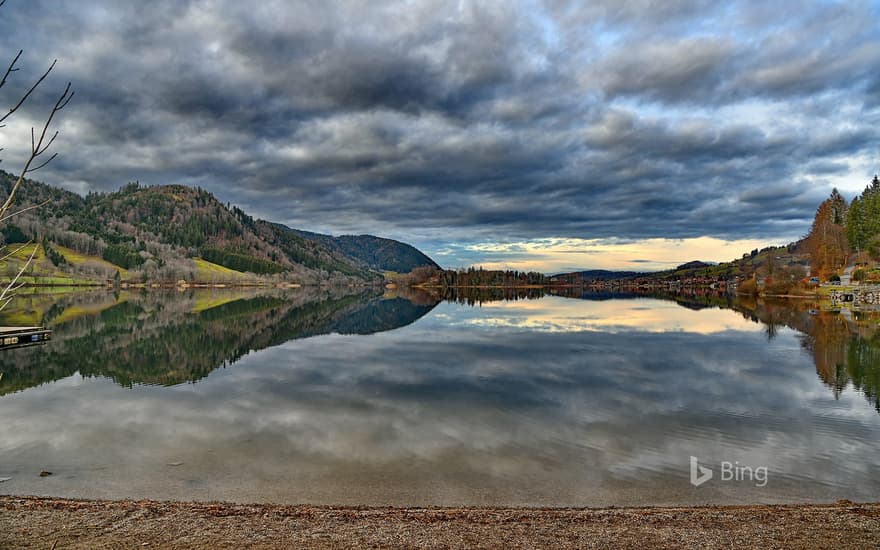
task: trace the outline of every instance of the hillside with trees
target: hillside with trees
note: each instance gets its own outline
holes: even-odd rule
[[[369,268],[378,270],[404,273],[420,267],[438,268],[441,267],[429,257],[413,246],[395,240],[369,235],[342,235],[337,237],[305,231],[291,229],[284,226],[279,226],[285,230],[290,231],[305,239],[317,242],[350,258],[354,259]]]
[[[431,266],[425,266],[414,269],[409,273],[392,276],[390,280],[397,285],[406,287],[411,286],[439,288],[443,289],[462,288],[509,288],[542,286],[548,284],[551,280],[545,275],[538,272],[529,272],[514,270],[487,270],[481,267],[477,268],[472,266],[466,269],[452,270],[444,270]]]
[[[880,178],[875,175],[872,181],[859,196],[855,197],[846,212],[845,219],[846,236],[853,251],[859,253],[866,252],[873,260],[880,260]]]
[[[687,288],[713,288],[721,290],[744,286],[747,292],[753,285],[756,289],[755,280],[760,278],[771,284],[774,293],[785,293],[805,277],[808,263],[796,242],[785,246],[757,249],[744,253],[742,257],[728,262],[714,263],[699,261],[690,261],[671,269],[647,273],[626,272],[586,271],[555,275],[549,279],[550,285],[568,287],[599,287],[606,288],[671,290]]]
[[[17,200],[22,208],[41,206],[24,212],[3,226],[0,237],[6,244],[35,243],[42,259],[30,268],[31,279],[41,275],[59,277],[66,275],[95,280],[117,279],[155,282],[180,281],[225,282],[240,281],[242,274],[264,281],[284,281],[308,284],[328,282],[349,283],[375,283],[381,281],[382,261],[369,263],[361,258],[381,256],[383,240],[375,237],[362,241],[358,254],[302,236],[296,231],[277,224],[254,218],[235,206],[220,203],[208,190],[175,185],[149,187],[131,183],[112,193],[91,193],[84,196],[29,180],[20,190]],[[8,193],[13,183],[13,176],[0,171],[0,195]]]
[[[587,270],[567,273],[557,274],[550,277],[550,281],[555,284],[576,285],[591,282],[595,282],[622,279],[629,279],[649,274],[644,272],[626,271],[614,271],[608,270],[596,269],[594,270]]]
[[[880,282],[880,271],[871,267],[880,261],[880,179],[877,175],[849,205],[836,189],[832,191],[831,196],[819,205],[809,233],[802,242],[805,252],[809,255],[812,275],[823,278],[838,278],[846,263],[859,267],[853,274],[853,280]]]

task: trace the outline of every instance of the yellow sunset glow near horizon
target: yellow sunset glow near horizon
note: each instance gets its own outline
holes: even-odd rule
[[[488,259],[477,263],[485,269],[511,269],[549,273],[596,269],[636,271],[655,271],[672,268],[678,265],[695,260],[719,263],[733,260],[752,250],[782,244],[753,239],[727,240],[703,236],[694,238],[680,239],[656,238],[623,242],[595,239],[544,239],[507,243],[479,243],[466,246],[465,250],[471,253],[484,254]]]

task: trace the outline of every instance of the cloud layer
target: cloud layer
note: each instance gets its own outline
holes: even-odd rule
[[[877,5],[867,2],[720,3],[684,0],[656,5],[645,0],[590,2],[540,1],[303,2],[162,1],[129,4],[107,1],[61,5],[55,2],[10,0],[0,11],[0,42],[8,53],[24,47],[23,69],[12,84],[21,85],[56,57],[61,61],[50,80],[16,121],[1,131],[5,167],[12,170],[27,145],[29,125],[45,113],[53,90],[70,79],[78,94],[60,122],[59,159],[40,178],[79,191],[114,188],[133,179],[149,184],[180,183],[202,186],[260,216],[300,227],[336,233],[370,232],[408,240],[434,253],[451,244],[515,241],[544,238],[627,239],[716,237],[784,242],[804,234],[817,203],[835,185],[854,193],[877,171],[880,37],[876,31]]]

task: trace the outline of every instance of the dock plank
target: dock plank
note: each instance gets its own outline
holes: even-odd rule
[[[0,350],[4,350],[9,349],[44,344],[51,339],[52,331],[43,327],[0,327]]]

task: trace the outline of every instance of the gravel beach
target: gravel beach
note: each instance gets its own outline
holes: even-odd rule
[[[272,548],[288,547],[307,548],[371,547],[376,548],[535,548],[729,548],[734,547],[789,548],[876,548],[880,543],[880,503],[861,504],[844,501],[826,505],[779,505],[578,509],[494,508],[376,508],[139,501],[110,501],[0,496],[0,548]]]

